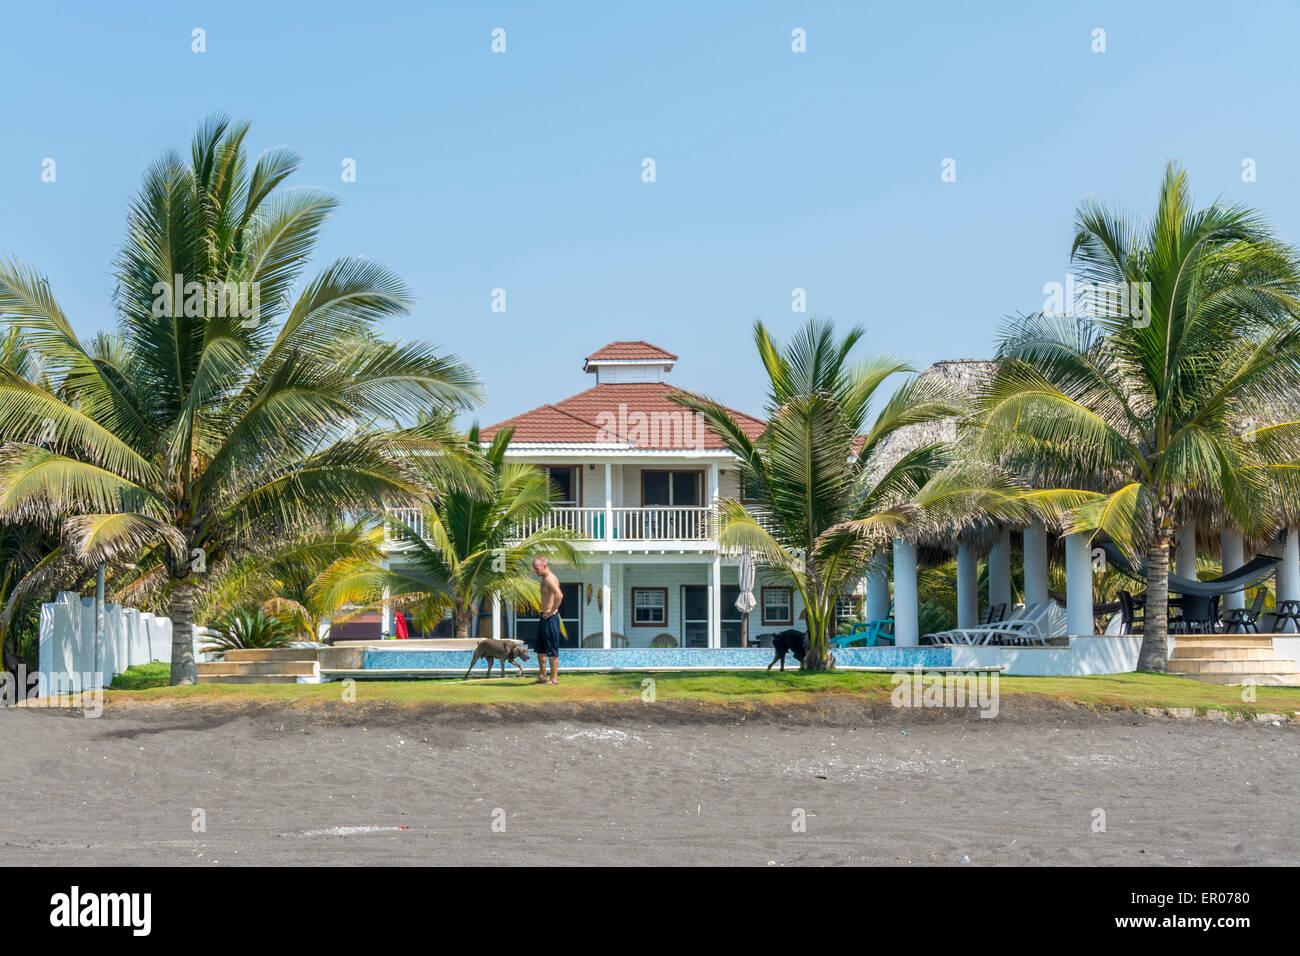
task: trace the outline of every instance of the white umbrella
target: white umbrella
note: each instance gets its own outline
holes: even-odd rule
[[[754,559],[747,549],[741,552],[738,572],[740,593],[734,605],[742,614],[747,615],[758,605],[753,595],[756,574]]]

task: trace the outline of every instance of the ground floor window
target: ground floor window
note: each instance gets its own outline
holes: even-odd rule
[[[667,588],[632,588],[632,626],[656,626],[663,627],[667,625]]]
[[[683,585],[682,590],[682,619],[681,630],[683,647],[708,647],[708,595],[709,589],[707,585]],[[722,647],[741,647],[743,628],[743,619],[734,604],[739,596],[739,587],[734,585],[724,585],[721,590],[721,628]]]
[[[581,632],[581,621],[582,585],[578,583],[561,583],[562,599],[559,612],[564,632],[561,638],[560,646],[566,648],[576,648],[580,646]],[[538,612],[522,608],[516,615],[515,637],[532,646],[535,641],[539,619]]]
[[[792,589],[788,587],[763,587],[761,591],[762,595],[762,625],[767,626],[790,626],[793,622],[792,599]]]

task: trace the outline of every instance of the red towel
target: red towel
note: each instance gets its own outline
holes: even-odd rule
[[[409,639],[409,632],[405,616],[403,612],[397,612],[395,616],[395,630],[397,639]]]

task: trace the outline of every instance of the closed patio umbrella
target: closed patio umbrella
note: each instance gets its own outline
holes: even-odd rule
[[[750,552],[746,549],[741,551],[738,573],[740,593],[734,605],[744,618],[744,645],[748,647],[748,617],[750,613],[757,605],[753,592],[756,574],[754,560]]]

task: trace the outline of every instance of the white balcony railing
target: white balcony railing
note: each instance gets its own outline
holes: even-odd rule
[[[644,542],[706,541],[713,537],[713,524],[710,507],[655,507],[613,508],[560,506],[553,509],[548,515],[523,522],[515,531],[520,539],[545,528],[558,527],[566,529],[583,541]],[[423,514],[418,509],[388,509],[389,516],[404,523],[420,534],[424,534]],[[401,534],[387,526],[385,536],[390,543],[400,540]]]

